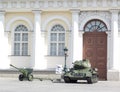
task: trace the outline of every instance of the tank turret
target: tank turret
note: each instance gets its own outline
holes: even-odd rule
[[[79,69],[90,68],[91,66],[90,62],[88,61],[90,60],[84,60],[86,59],[82,60],[79,60],[78,62],[78,60],[73,63],[73,68],[75,69]]]

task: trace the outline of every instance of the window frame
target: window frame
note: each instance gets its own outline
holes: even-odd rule
[[[16,56],[28,56],[29,54],[29,50],[28,52],[29,48],[29,42],[28,44],[29,40],[29,34],[27,26],[23,24],[20,24],[16,26],[13,31],[13,55]],[[15,47],[15,43],[19,43],[20,45],[20,49],[18,53],[20,54],[16,54]],[[21,25],[26,28],[27,28],[26,31],[21,31],[23,30],[17,31],[16,32],[17,27],[19,27]],[[15,40],[15,34],[20,34],[20,40],[19,41]],[[27,44],[27,48],[26,52],[23,51],[23,44]],[[27,39],[27,40],[23,40],[23,34],[27,34]],[[26,39],[26,37],[24,37],[25,39]],[[24,49],[25,49],[25,48],[24,47]],[[16,48],[16,50],[17,50],[17,49]],[[26,54],[25,55],[25,53],[26,53]]]
[[[93,20],[91,20],[86,23],[84,27],[84,30],[85,32],[93,32],[93,31],[97,31],[97,32],[104,32],[107,31],[107,27],[106,24],[102,21],[98,19],[93,19]],[[93,22],[95,22],[93,23]],[[93,29],[95,29],[93,30]],[[94,28],[95,27],[95,28]],[[103,30],[104,29],[104,30]]]
[[[64,56],[64,50],[63,53],[63,54],[60,55],[59,52],[60,54],[59,45],[60,44],[64,44],[63,50],[64,49],[65,45],[65,36],[66,34],[64,26],[63,26],[60,24],[56,24],[52,26],[49,31],[49,55],[52,56]],[[51,50],[51,43],[53,43],[57,44],[56,47],[56,53],[55,51],[56,55],[52,55]],[[63,28],[63,31],[52,31],[53,27],[57,26],[55,25],[58,25]],[[56,34],[57,36],[57,40],[55,41],[51,41],[51,34]],[[64,35],[64,40],[63,41],[59,41],[59,36],[62,32]]]

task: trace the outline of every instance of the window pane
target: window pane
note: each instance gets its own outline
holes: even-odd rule
[[[22,41],[28,41],[28,33],[23,33],[22,36]]]
[[[92,26],[90,22],[87,26],[88,28],[92,28],[90,27]]]
[[[107,31],[106,27],[104,27],[103,26],[102,31]]]
[[[16,27],[15,31],[28,31],[27,27],[23,25],[20,25]]]
[[[58,24],[54,26],[53,26],[51,30],[52,31],[65,31],[63,27],[64,26],[62,26]]]
[[[89,32],[89,28],[87,26],[85,29],[85,32]]]
[[[64,54],[64,46],[65,48],[64,43],[59,43],[58,48],[58,55],[63,56]]]
[[[87,25],[86,25],[84,30],[87,32],[90,31],[88,32],[96,31],[100,31],[98,32],[102,31],[106,31],[107,29],[106,25],[101,21],[97,20],[92,20],[94,21],[89,21],[91,22],[87,23]]]
[[[51,33],[51,41],[57,41],[57,34],[55,33]]]
[[[65,31],[63,27],[64,26],[62,26],[58,24],[54,26],[53,26],[51,30],[50,37],[50,55],[54,56],[57,55],[63,55],[64,53],[63,48],[64,50],[65,33]],[[61,42],[62,42],[62,43],[61,44]],[[57,50],[58,50],[58,51],[57,52]]]
[[[105,24],[101,23],[100,28],[104,27],[104,25]]]
[[[65,33],[59,33],[59,41],[65,41]]]
[[[20,55],[20,43],[14,43],[14,55]]]
[[[15,33],[14,36],[14,41],[20,41],[20,33]]]
[[[14,37],[14,55],[28,55],[28,43],[24,43],[22,42],[28,41],[28,33],[25,31],[28,31],[27,27],[23,25],[18,25],[15,30]]]
[[[90,31],[95,31],[95,25],[93,25],[92,27],[91,25]]]
[[[96,25],[100,25],[102,23],[100,21],[96,21]]]
[[[24,55],[28,55],[28,43],[22,43],[22,53],[23,57]]]
[[[91,25],[95,25],[95,21],[93,21],[92,20]]]
[[[57,51],[57,49],[56,45],[57,47],[56,43],[51,43],[50,46],[50,55],[55,56]]]

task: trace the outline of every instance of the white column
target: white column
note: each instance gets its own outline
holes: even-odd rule
[[[112,60],[111,56],[112,58],[111,54],[112,56],[111,51],[112,53],[111,48],[112,48],[111,43],[111,31],[109,30],[106,32],[107,36],[107,69],[111,69],[112,68],[112,64],[111,63],[112,61],[111,58]]]
[[[6,34],[5,35],[4,25],[4,21],[5,15],[4,17],[5,13],[4,11],[0,11],[0,69],[5,69],[9,68],[9,64],[10,64],[8,57],[9,50],[8,47],[9,46],[8,43],[8,38]]]
[[[120,53],[120,49],[118,37],[118,12],[120,11],[116,10],[111,10],[111,16],[112,14],[111,19],[111,33],[112,37],[111,35],[112,39],[111,37],[112,42],[111,40],[112,44],[111,42],[112,48],[111,56],[112,60],[111,58],[112,62],[112,69],[118,70],[120,66],[119,61],[120,63],[119,56],[120,58],[119,54],[120,55],[119,51]]]
[[[41,30],[41,11],[33,11],[35,15],[34,18],[34,46],[33,46],[35,51],[34,52],[35,67],[35,69],[45,69],[46,67],[46,63],[44,61],[44,51],[45,53],[44,48],[44,38],[42,37]]]
[[[79,12],[81,11],[77,10],[72,10],[72,31],[71,42],[72,40],[71,45],[72,45],[71,48],[72,48],[71,51],[71,58],[72,62],[76,61],[77,60],[81,60],[82,58],[82,37],[80,32],[79,34]]]
[[[120,64],[120,55],[119,57],[120,53],[119,54],[120,50],[120,43],[118,37],[118,15],[119,11],[117,10],[113,10],[109,11],[111,12],[111,37],[110,42],[111,40],[110,45],[110,51],[109,49],[110,53],[111,54],[107,54],[110,55],[110,60],[109,58],[110,62],[107,64],[111,66],[109,68],[108,66],[107,76],[107,80],[116,80],[116,81],[120,80],[120,68],[119,70]]]
[[[80,61],[81,60],[83,59],[83,34],[84,34],[83,30],[80,30],[79,33],[79,40],[78,38],[79,42],[78,40],[79,44],[78,48],[80,52],[79,54],[81,55],[78,56]]]

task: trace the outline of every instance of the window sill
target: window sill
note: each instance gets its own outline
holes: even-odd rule
[[[65,57],[63,56],[59,56],[55,55],[57,56],[46,55],[45,57]]]
[[[30,57],[32,55],[9,55],[7,56],[14,57]]]

